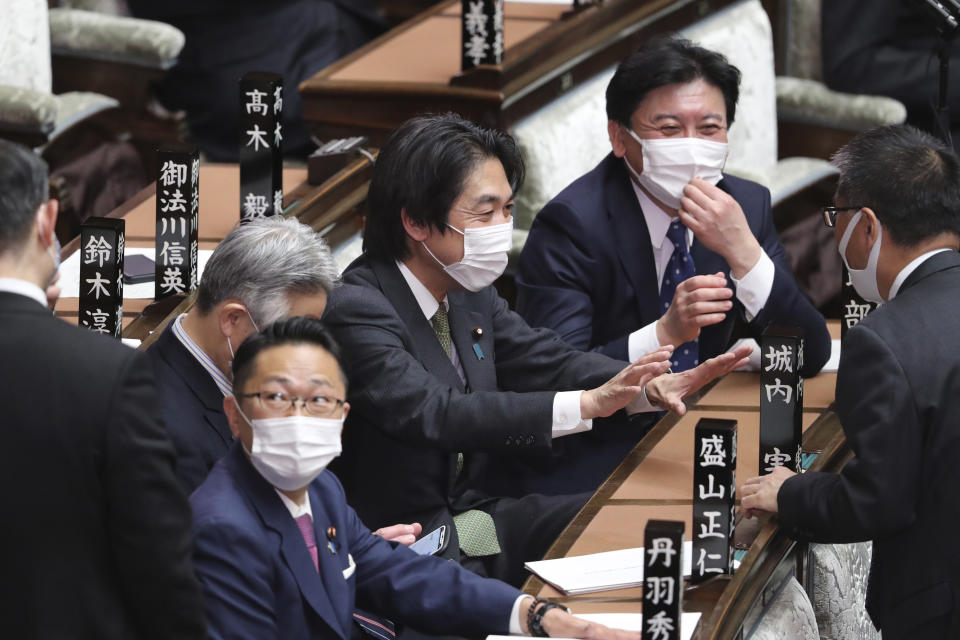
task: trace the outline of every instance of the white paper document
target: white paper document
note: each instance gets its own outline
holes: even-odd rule
[[[643,582],[643,548],[633,548],[614,551],[542,561],[526,562],[525,568],[534,573],[546,582],[568,595],[575,595],[613,589],[617,589],[641,586]],[[691,575],[692,541],[685,541],[683,552],[685,577]]]
[[[59,270],[60,277],[57,283],[62,289],[61,298],[78,298],[80,294],[80,260],[82,251],[78,250],[62,263]],[[123,289],[123,299],[154,299],[155,287],[152,278],[149,282],[131,285],[125,283]],[[125,257],[133,255],[143,255],[155,260],[155,248],[147,248],[125,247]],[[198,253],[198,279],[202,277],[202,273],[206,263],[213,251],[200,249]]]
[[[575,610],[571,610],[575,616],[613,628],[631,631],[642,631],[643,614],[623,613],[617,613],[577,614]],[[689,640],[692,636],[702,614],[694,612],[692,613],[682,612],[681,617],[679,637],[683,640]],[[512,636],[501,636],[489,635],[486,640],[503,640]]]
[[[841,346],[841,340],[837,339],[833,339],[831,342],[831,353],[827,362],[821,370],[821,372],[829,373],[832,372],[837,372],[840,360]]]

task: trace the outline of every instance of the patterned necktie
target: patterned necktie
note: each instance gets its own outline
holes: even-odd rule
[[[687,245],[687,229],[678,218],[672,222],[668,228],[667,237],[673,244],[674,249],[667,263],[660,290],[661,314],[666,312],[673,300],[677,287],[680,283],[696,274],[695,266]],[[699,362],[699,352],[698,341],[695,337],[692,341],[676,346],[672,358],[672,370],[677,373],[696,367]]]
[[[448,313],[442,302],[435,313],[430,320],[432,327],[437,338],[448,357],[452,357],[451,340],[451,336]],[[462,472],[464,458],[462,452],[457,453],[456,471],[457,477]]]
[[[376,638],[395,638],[395,627],[391,621],[366,612],[354,611],[353,616],[354,621],[368,634]],[[295,520],[313,561],[315,568],[319,573],[318,556],[314,527],[311,515],[307,513],[295,518]]]
[[[501,552],[493,519],[489,514],[481,510],[468,510],[453,517],[459,541],[459,547],[467,556],[476,557],[495,555]]]
[[[468,556],[474,557],[494,555],[501,552],[494,523],[492,517],[484,511],[478,510],[470,510],[457,515],[453,519],[458,535],[460,548]],[[441,303],[430,321],[436,335],[447,356],[451,357],[451,335],[448,315],[445,306]],[[458,477],[462,470],[464,457],[462,453],[457,453],[456,472]]]
[[[442,302],[435,313],[430,320],[433,329],[441,345],[448,357],[451,357],[451,335],[448,314]]]

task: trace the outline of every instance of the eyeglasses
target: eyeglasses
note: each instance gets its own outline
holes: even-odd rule
[[[308,415],[315,417],[328,417],[334,414],[336,410],[344,405],[345,400],[323,395],[314,395],[304,398],[290,395],[284,392],[276,391],[261,391],[241,395],[242,398],[248,398],[257,397],[263,410],[275,416],[280,416],[291,410],[295,410],[299,404]]]
[[[835,227],[836,219],[838,213],[844,211],[855,211],[863,208],[863,205],[859,206],[848,206],[844,207],[828,206],[821,207],[821,211],[826,227]]]

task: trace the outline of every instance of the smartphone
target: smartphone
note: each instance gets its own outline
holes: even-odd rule
[[[146,256],[138,254],[133,254],[124,256],[124,273],[123,280],[125,284],[137,284],[149,282],[154,279],[155,271],[155,264],[153,260]]]
[[[442,551],[445,547],[447,542],[446,529],[446,525],[442,525],[427,535],[422,537],[411,545],[410,549],[421,555],[433,555]]]

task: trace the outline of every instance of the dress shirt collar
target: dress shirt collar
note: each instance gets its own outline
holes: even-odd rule
[[[0,278],[0,291],[21,295],[36,301],[45,308],[47,307],[47,300],[45,292],[36,285],[30,282],[24,280],[13,278]]]
[[[173,333],[183,345],[196,359],[212,378],[216,385],[225,397],[232,394],[232,384],[230,380],[217,366],[214,362],[193,340],[182,326],[182,321],[186,314],[181,314],[174,320],[172,328]]]
[[[917,257],[903,268],[896,277],[891,287],[889,294],[888,301],[893,299],[897,294],[905,281],[920,265],[935,254],[951,250],[947,248],[942,248],[927,252]]]
[[[650,237],[652,247],[657,251],[662,247],[668,230],[674,219],[661,209],[640,187],[633,179],[628,178],[637,197],[643,214]],[[687,233],[687,244],[688,250],[692,242],[692,233],[688,228]]]
[[[298,505],[286,495],[279,490],[275,488],[274,489],[293,518],[295,519],[305,514],[311,515],[311,521],[313,518],[312,509],[310,503],[309,492],[305,495],[304,504],[302,505]]]
[[[428,322],[439,308],[439,304],[435,298],[426,287],[403,262],[397,261],[396,263],[401,274],[407,283]],[[446,295],[443,300],[445,309],[449,311],[449,302]]]

